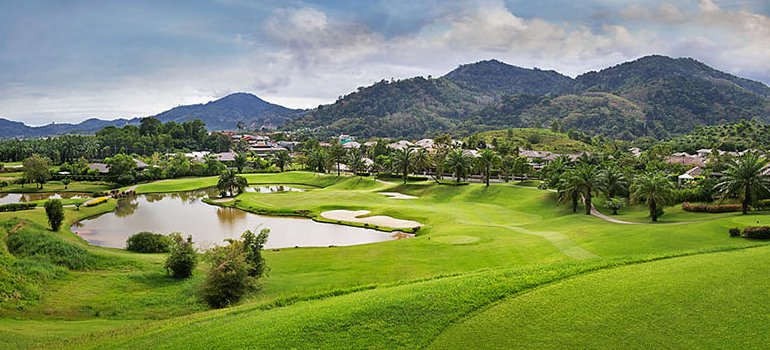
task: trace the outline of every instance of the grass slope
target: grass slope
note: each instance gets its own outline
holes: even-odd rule
[[[436,349],[495,348],[528,349],[559,348],[612,348],[635,349],[666,348],[764,348],[770,340],[770,335],[763,330],[768,323],[769,306],[765,301],[770,280],[766,262],[770,257],[770,247],[710,254],[660,261],[603,271],[560,282],[507,300],[446,330],[431,346]]]
[[[164,322],[148,328],[144,327],[115,334],[109,334],[69,344],[70,348],[87,349],[172,349],[176,348],[197,349],[224,349],[247,348],[275,349],[294,348],[335,349],[414,349],[428,346],[449,327],[459,320],[506,297],[571,277],[613,267],[638,264],[665,258],[665,256],[642,256],[622,259],[609,259],[562,263],[540,267],[492,270],[362,291],[329,298],[298,302],[288,306],[264,310],[245,307]],[[480,345],[483,340],[465,333],[466,348],[493,348],[506,343],[493,341]],[[540,337],[553,338],[545,322],[540,328]],[[730,313],[728,309],[710,313],[715,320]],[[770,249],[762,248],[760,253],[754,254],[754,258],[766,258],[770,253]],[[734,304],[749,307],[753,302],[736,298]],[[487,333],[493,333],[497,324],[487,324]],[[662,260],[659,264],[664,265],[673,261],[690,258]],[[640,304],[636,316],[647,309],[644,304]],[[602,282],[612,285],[611,279]],[[707,256],[699,260],[711,261]]]

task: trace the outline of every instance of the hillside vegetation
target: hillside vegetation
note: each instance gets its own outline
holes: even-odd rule
[[[415,78],[392,82],[383,81],[343,97],[332,105],[320,106],[301,119],[287,124],[286,129],[301,127],[316,129],[324,135],[351,133],[361,137],[379,136],[420,138],[448,131],[462,136],[475,132],[511,127],[535,127],[556,121],[564,126],[565,130],[574,129],[593,135],[613,136],[625,140],[645,136],[661,139],[689,132],[698,126],[734,122],[755,118],[770,122],[770,86],[721,72],[689,58],[676,59],[663,56],[648,56],[596,72],[590,72],[572,79],[553,71],[520,68],[492,60],[463,65],[438,79]]]

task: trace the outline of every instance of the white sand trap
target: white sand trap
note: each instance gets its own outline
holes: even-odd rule
[[[415,221],[397,219],[387,216],[378,216],[360,217],[371,213],[367,210],[350,211],[352,210],[332,210],[330,211],[322,212],[320,215],[325,218],[330,220],[352,222],[359,223],[363,223],[376,226],[380,226],[392,228],[414,228],[419,227],[422,225]]]
[[[396,192],[379,192],[379,194],[381,194],[393,199],[415,199],[419,197],[404,194]]]

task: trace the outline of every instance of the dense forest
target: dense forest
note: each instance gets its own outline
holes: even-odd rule
[[[629,140],[639,137],[665,139],[686,133],[700,126],[756,119],[770,122],[770,88],[761,83],[737,77],[713,69],[693,59],[677,59],[661,56],[649,56],[597,72],[590,72],[572,79],[552,71],[514,67],[498,61],[485,61],[462,66],[440,78],[414,78],[392,82],[382,81],[342,97],[333,104],[319,107],[306,115],[285,125],[285,129],[307,128],[324,135],[347,133],[362,137],[378,136],[418,138],[447,132],[466,135],[481,131],[512,127],[538,127],[558,123],[566,130],[573,129],[587,133]]]
[[[199,120],[177,123],[173,122],[163,123],[154,118],[144,118],[139,125],[128,125],[121,128],[109,126],[102,129],[92,136],[80,135],[67,135],[43,139],[15,140],[8,140],[0,141],[0,161],[8,162],[13,161],[19,161],[35,154],[49,158],[55,163],[72,162],[82,157],[88,159],[102,159],[118,154],[127,154],[150,155],[157,152],[162,153],[171,153],[180,151],[205,150],[216,152],[228,151],[231,145],[230,138],[226,135],[218,133],[209,133],[206,129],[205,124]]]

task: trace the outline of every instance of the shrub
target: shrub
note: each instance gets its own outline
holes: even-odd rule
[[[12,212],[22,210],[27,210],[35,208],[37,205],[34,203],[10,203],[8,204],[0,205],[0,212]]]
[[[622,198],[614,197],[616,198],[611,198],[606,200],[604,204],[604,208],[612,210],[612,215],[617,215],[618,210],[622,208],[625,204],[625,200]]]
[[[95,267],[96,263],[95,257],[81,247],[44,233],[23,230],[9,235],[7,239],[8,251],[18,257],[28,257],[50,262],[54,264],[64,266],[71,269],[86,269]]]
[[[217,308],[225,307],[238,302],[248,290],[251,284],[252,277],[249,276],[250,265],[246,262],[246,257],[243,251],[234,244],[224,247],[217,247],[212,250],[211,261],[212,266],[208,273],[201,290],[203,299],[212,307]]]
[[[206,257],[211,262],[211,267],[201,289],[201,296],[211,307],[220,308],[236,303],[253,287],[254,282],[266,272],[267,268],[261,252],[268,238],[269,230],[265,228],[257,235],[248,230],[241,235],[242,240],[228,240],[229,245],[222,247],[216,247],[207,252]]]
[[[730,228],[729,231],[730,237],[737,237],[741,235],[741,231],[740,228]]]
[[[99,205],[108,201],[109,199],[109,197],[104,196],[89,201],[84,204],[85,207],[91,207]]]
[[[764,199],[757,201],[757,207],[764,209],[770,209],[770,199]]]
[[[64,213],[62,204],[59,199],[50,199],[45,204],[45,211],[48,218],[48,221],[53,231],[58,231],[64,219]]]
[[[142,253],[162,253],[169,252],[171,241],[169,237],[160,234],[149,232],[141,232],[131,236],[127,239],[126,246],[126,250]]]
[[[169,236],[171,240],[170,254],[165,263],[165,267],[167,271],[172,277],[179,278],[186,278],[191,276],[197,262],[197,257],[192,239],[192,237],[188,235],[186,240],[182,238],[181,233],[173,233]]]
[[[750,226],[743,229],[743,236],[747,238],[754,239],[770,239],[770,226]]]
[[[737,212],[742,211],[742,206],[739,204],[707,204],[683,202],[682,207],[685,211],[694,212],[722,213],[729,212]]]

